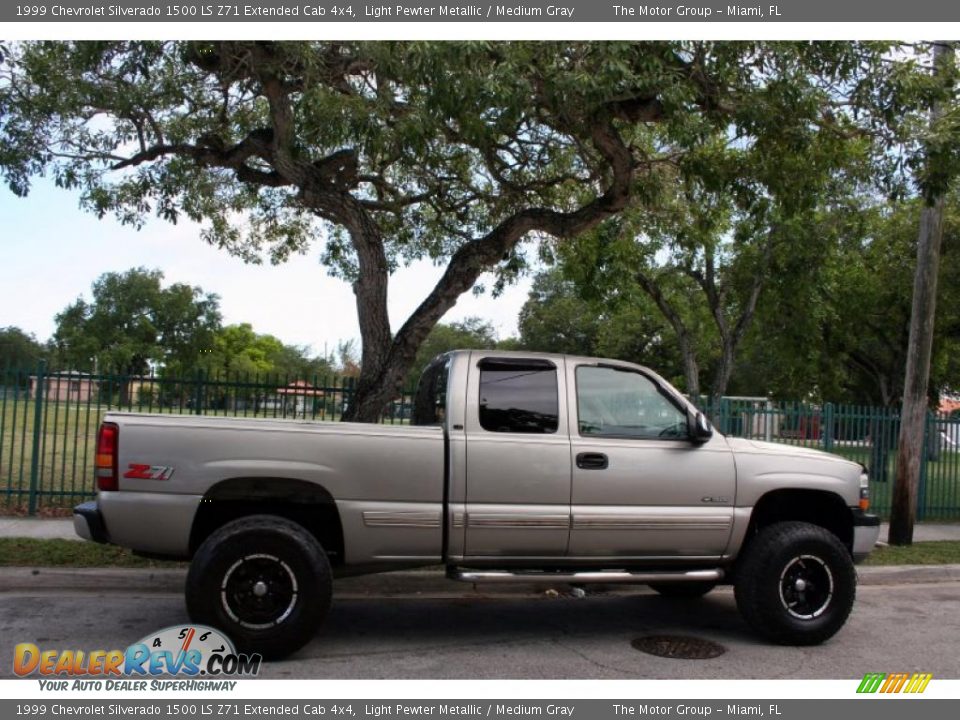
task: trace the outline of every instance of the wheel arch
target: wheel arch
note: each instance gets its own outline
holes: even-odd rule
[[[276,515],[293,521],[304,527],[321,543],[332,565],[342,564],[344,556],[344,541],[341,521],[335,499],[322,485],[298,479],[281,477],[237,477],[223,480],[210,487],[200,502],[191,527],[189,547],[191,557],[208,536],[228,522],[250,515]]]
[[[851,552],[853,545],[853,514],[841,496],[833,491],[809,489],[778,489],[764,494],[754,505],[744,540],[744,546],[763,529],[777,522],[794,521],[806,522],[822,527],[835,535]]]

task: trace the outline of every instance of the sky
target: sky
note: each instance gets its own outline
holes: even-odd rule
[[[281,265],[250,265],[200,240],[199,226],[188,222],[174,225],[153,217],[141,231],[78,209],[79,194],[54,187],[53,182],[39,180],[27,198],[17,198],[4,186],[0,191],[0,327],[17,326],[44,341],[55,332],[54,316],[81,295],[89,298],[91,283],[104,272],[120,272],[139,266],[164,271],[165,283],[184,282],[219,296],[224,325],[249,322],[256,332],[273,334],[286,344],[307,345],[315,355],[334,350],[339,340],[356,339],[359,349],[359,334],[354,297],[348,283],[329,276],[319,261],[321,246],[318,242],[303,256],[295,256]],[[517,316],[532,283],[528,277],[499,296],[464,294],[442,323],[478,315],[491,323],[501,339],[517,333]],[[391,278],[388,303],[392,327],[396,330],[422,300],[440,277],[442,268],[421,261],[399,271]]]

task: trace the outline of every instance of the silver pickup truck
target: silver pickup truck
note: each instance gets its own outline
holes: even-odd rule
[[[697,597],[721,583],[733,583],[739,611],[754,629],[776,643],[804,645],[822,642],[840,630],[853,606],[856,583],[854,562],[870,552],[879,534],[879,518],[868,513],[868,481],[863,466],[820,451],[721,436],[679,392],[651,370],[625,362],[535,353],[458,350],[436,358],[421,376],[410,426],[109,413],[100,429],[96,458],[97,500],[75,508],[75,530],[84,538],[123,546],[145,555],[191,559],[185,600],[191,619],[224,630],[243,650],[281,658],[309,641],[329,611],[333,576],[441,564],[451,579],[473,582],[644,583],[668,597]]]

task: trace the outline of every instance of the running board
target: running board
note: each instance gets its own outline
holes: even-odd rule
[[[577,584],[586,583],[633,583],[637,584],[683,582],[718,582],[724,577],[724,571],[720,569],[681,571],[634,572],[616,571],[551,572],[543,571],[473,571],[448,567],[447,577],[454,580],[475,583],[552,582]]]

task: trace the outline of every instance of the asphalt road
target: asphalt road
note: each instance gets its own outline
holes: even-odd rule
[[[940,678],[960,678],[960,581],[923,584],[861,585],[855,610],[845,628],[827,644],[811,648],[776,647],[756,639],[738,616],[730,589],[718,589],[702,600],[679,603],[661,598],[644,589],[576,598],[568,595],[529,594],[486,596],[466,587],[443,597],[403,596],[381,597],[352,594],[338,597],[322,633],[291,659],[266,664],[261,675],[273,678],[508,678],[523,679],[734,678],[855,678],[867,672],[929,672]],[[186,621],[182,596],[161,588],[145,594],[133,589],[32,589],[26,587],[0,592],[0,652],[10,654],[14,643],[31,641],[46,649],[121,649],[152,631]],[[710,639],[723,645],[727,653],[713,660],[678,660],[653,657],[632,649],[631,639],[654,633],[673,633]],[[12,677],[12,657],[0,658],[0,677]]]

